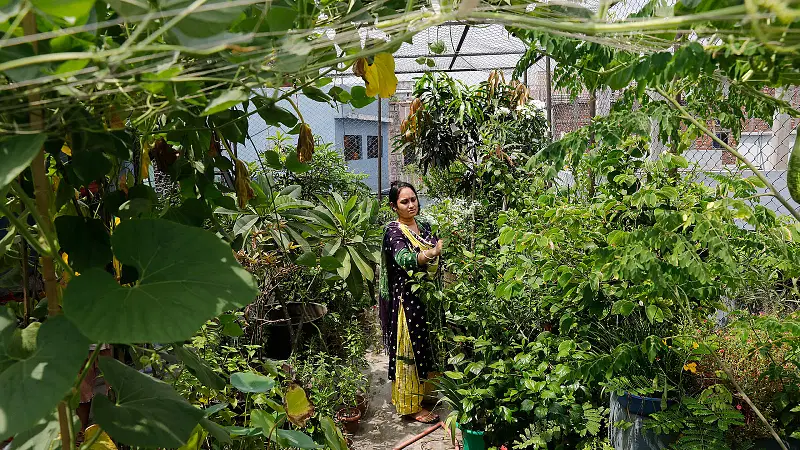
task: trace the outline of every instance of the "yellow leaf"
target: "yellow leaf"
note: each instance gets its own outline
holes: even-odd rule
[[[238,204],[240,208],[246,208],[247,202],[255,196],[254,192],[250,185],[250,177],[246,165],[241,160],[237,159],[235,161],[235,189],[237,196]]]
[[[380,53],[375,56],[373,64],[366,67],[364,77],[366,84],[366,96],[371,97],[378,95],[382,98],[390,98],[396,91],[398,81],[395,73],[395,62],[392,55],[388,53]]]
[[[62,278],[65,283],[70,282],[68,281],[72,278],[71,277],[69,273],[65,271],[65,272],[62,273]],[[65,251],[61,257],[64,263],[69,264],[69,260],[68,255]],[[75,271],[75,276],[79,276],[80,274],[79,272]]]
[[[683,366],[683,370],[688,371],[692,373],[696,373],[697,371],[697,363],[693,362],[686,364]]]
[[[61,152],[71,157],[72,155],[72,151],[69,145],[66,142],[62,145]]]
[[[98,425],[94,424],[86,428],[84,442],[90,442],[99,431],[101,434],[88,450],[117,450],[117,447],[106,432],[102,431]]]
[[[307,420],[314,414],[314,408],[312,404],[309,400],[303,388],[296,384],[292,383],[287,390],[284,396],[284,407],[290,422],[299,427],[304,427]]]
[[[140,180],[143,180],[149,178],[149,168],[151,164],[150,155],[149,153],[150,147],[148,143],[144,143],[141,154],[140,175]]]
[[[205,439],[208,433],[203,429],[201,425],[197,425],[193,431],[193,432],[186,444],[179,448],[178,450],[200,450]]]

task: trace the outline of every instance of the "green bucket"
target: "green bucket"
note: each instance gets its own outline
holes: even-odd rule
[[[463,444],[463,450],[486,450],[484,439],[483,437],[484,433],[483,431],[475,431],[467,429],[462,428],[459,426],[462,432]]]

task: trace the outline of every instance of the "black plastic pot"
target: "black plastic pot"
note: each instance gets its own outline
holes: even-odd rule
[[[278,360],[287,360],[291,355],[293,350],[291,337],[293,332],[297,332],[300,327],[302,335],[307,335],[317,330],[311,323],[327,314],[327,306],[317,303],[310,303],[292,302],[285,305],[290,319],[288,321],[282,306],[271,310],[268,316],[268,322],[265,326],[266,336],[265,350],[267,358]]]
[[[759,439],[754,442],[754,446],[753,448],[761,450],[781,450],[780,445],[772,438],[762,438],[764,439]],[[784,442],[790,450],[800,450],[800,440],[792,438],[790,438]]]

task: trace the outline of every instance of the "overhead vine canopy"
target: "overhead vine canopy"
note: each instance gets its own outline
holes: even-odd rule
[[[745,60],[758,58],[787,83],[798,80],[795,52],[800,48],[797,5],[792,2],[688,0],[673,4],[659,0],[638,4],[634,2],[479,2],[475,1],[427,3],[392,1],[336,1],[172,0],[149,2],[138,0],[114,0],[107,2],[76,0],[67,2],[8,0],[0,11],[5,32],[0,42],[0,71],[4,78],[0,87],[0,125],[5,133],[30,133],[29,113],[44,108],[53,113],[45,115],[45,128],[52,131],[69,126],[89,126],[83,110],[130,120],[131,125],[156,129],[158,114],[188,112],[209,115],[250,99],[253,88],[295,86],[299,90],[330,74],[348,70],[354,59],[397,50],[402,42],[430,27],[453,22],[502,24],[531,43],[530,32],[540,32],[638,53],[656,53],[696,40],[715,47],[730,57]],[[536,51],[552,50],[545,41]],[[334,91],[333,100],[348,100]]]

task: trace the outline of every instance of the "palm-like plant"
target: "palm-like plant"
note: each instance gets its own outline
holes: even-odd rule
[[[346,201],[339,194],[334,192],[331,197],[317,196],[321,204],[308,212],[314,217],[314,224],[318,237],[322,243],[322,255],[319,262],[323,268],[337,275],[347,282],[349,291],[359,299],[363,294],[364,282],[371,286],[375,277],[374,268],[380,259],[381,230],[375,226],[378,208],[378,203],[373,199],[361,200],[356,196],[352,196]]]

